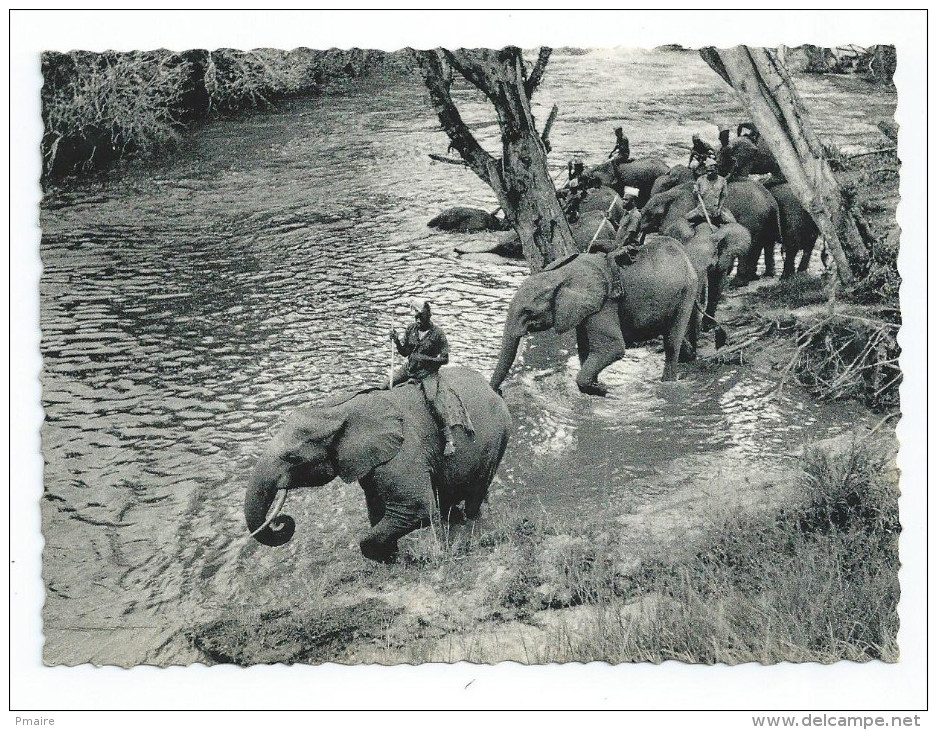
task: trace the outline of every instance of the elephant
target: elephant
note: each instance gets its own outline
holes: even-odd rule
[[[296,527],[293,518],[280,514],[288,489],[323,486],[338,476],[348,483],[357,480],[364,491],[371,529],[359,544],[365,558],[391,563],[397,555],[398,539],[429,523],[437,513],[460,522],[463,514],[457,506],[464,500],[464,516],[475,520],[506,448],[511,419],[505,403],[476,371],[461,367],[443,367],[439,372],[440,387],[446,383],[463,407],[471,428],[453,428],[457,453],[444,457],[442,439],[419,384],[407,384],[388,390],[372,389],[296,411],[272,440],[256,463],[247,488],[244,510],[248,531],[262,544],[276,547],[290,541]]]
[[[658,177],[652,186],[650,193],[650,198],[658,193],[663,192],[686,182],[693,182],[695,178],[693,171],[688,167],[684,165],[677,165],[669,169],[667,173]]]
[[[624,186],[636,187],[640,191],[636,203],[639,208],[643,206],[650,196],[651,189],[656,179],[669,171],[670,167],[661,159],[654,157],[636,159],[627,163],[617,163],[611,160],[584,171],[583,177],[587,184],[609,187],[615,190],[619,195],[623,194]]]
[[[445,210],[429,221],[428,226],[434,228],[447,231],[468,232],[491,231],[505,231],[510,227],[504,219],[500,218],[493,214],[477,208],[457,206]]]
[[[512,300],[506,317],[499,360],[489,382],[494,389],[499,389],[514,361],[522,337],[529,333],[552,329],[560,334],[576,327],[578,354],[581,368],[575,380],[581,392],[602,396],[608,391],[596,380],[602,370],[624,356],[626,343],[640,342],[663,335],[665,354],[664,380],[675,380],[678,354],[693,310],[699,280],[680,242],[661,236],[651,236],[633,257],[627,251],[616,254],[586,253],[572,256],[528,277],[521,285]]]
[[[594,210],[580,215],[577,221],[569,225],[578,249],[585,252],[593,241],[613,241],[616,236],[617,229],[612,219],[606,220],[605,211]]]
[[[781,241],[778,205],[774,198],[763,185],[755,180],[748,179],[729,183],[727,203],[730,211],[739,223],[749,230],[751,237],[751,247],[748,254],[739,261],[737,283],[746,283],[754,278],[759,255],[764,249],[765,257],[765,277],[775,276],[774,248],[777,241]],[[686,214],[696,207],[697,202],[692,184],[685,183],[652,197],[642,210],[642,232],[665,231],[675,223],[685,219]]]
[[[762,137],[755,143],[745,136],[741,136],[734,139],[727,145],[720,148],[716,154],[716,159],[720,175],[725,176],[729,182],[745,179],[749,174],[771,174],[783,180],[782,174],[775,158]]]
[[[737,260],[741,261],[751,248],[751,235],[747,228],[737,223],[724,224],[713,230],[705,222],[694,229],[687,221],[680,221],[668,227],[665,233],[682,242],[699,279],[698,300],[705,309],[706,318],[701,327],[699,310],[695,308],[688,327],[687,338],[690,348],[688,359],[693,359],[697,348],[699,331],[708,329],[716,323],[715,315],[726,282]]]
[[[613,188],[605,186],[590,189],[578,207],[580,215],[589,212],[597,211],[608,214],[611,221],[617,226],[624,212],[623,204],[619,195]]]
[[[819,230],[815,222],[797,197],[789,183],[781,183],[767,188],[778,204],[779,212],[781,240],[784,261],[781,279],[793,276],[795,269],[795,258],[798,251],[803,252],[796,270],[804,273],[809,266],[811,255],[819,234]]]

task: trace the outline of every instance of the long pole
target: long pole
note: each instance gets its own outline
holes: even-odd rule
[[[390,356],[388,376],[388,389],[392,390],[393,386],[394,374],[394,368],[395,346],[393,339],[391,339],[390,344]]]
[[[612,227],[613,232],[616,232],[615,226],[610,221],[609,217],[614,209],[615,204],[619,200],[619,196],[616,194],[604,216],[587,248],[586,253],[590,252],[602,229],[607,224]]]
[[[715,231],[715,227],[712,223],[709,216],[707,209],[701,195],[697,189],[696,195],[702,209],[707,222],[711,230],[711,231]]]

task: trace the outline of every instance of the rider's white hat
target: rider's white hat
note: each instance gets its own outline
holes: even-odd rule
[[[632,187],[624,187],[623,192],[623,196],[638,197],[640,193],[639,189]]]

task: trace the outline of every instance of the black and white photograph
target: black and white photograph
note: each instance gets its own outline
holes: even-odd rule
[[[600,672],[608,688],[590,709],[734,709],[705,679],[763,672],[752,697],[733,696],[738,708],[824,708],[821,691],[853,692],[835,709],[862,707],[861,685],[903,678],[865,710],[924,710],[926,475],[925,12],[34,11],[22,17],[35,37],[19,50],[33,77],[23,93],[35,104],[35,131],[17,133],[11,116],[11,208],[26,233],[11,235],[11,631],[22,617],[35,629],[34,642],[10,649],[36,676],[85,677],[97,666],[261,679],[272,667],[311,682],[363,670],[367,683],[435,668],[457,672],[464,696],[477,671],[509,671],[498,706],[506,709],[555,706],[540,693],[562,681],[569,706],[591,701],[588,672]],[[409,699],[293,696],[289,708],[462,708],[468,695],[445,707],[412,684]],[[694,691],[674,697],[663,684],[668,673],[695,668]],[[34,693],[22,708],[78,709],[77,693],[42,699]],[[274,701],[276,682],[259,683],[263,694],[206,710]],[[848,671],[861,677],[851,689],[816,673]],[[193,23],[182,39],[158,34],[164,24]],[[624,679],[639,670],[653,695],[641,696]],[[567,679],[534,685],[547,664]],[[173,710],[172,701],[139,699],[138,706]]]

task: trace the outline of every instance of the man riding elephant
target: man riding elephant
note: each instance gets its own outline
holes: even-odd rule
[[[622,199],[624,210],[615,239],[616,247],[638,245],[641,220],[641,211],[635,204],[640,191],[633,187],[625,187]]]
[[[445,440],[444,456],[455,455],[455,446],[453,440],[451,410],[444,401],[446,397],[440,382],[438,372],[440,368],[448,363],[449,346],[446,337],[442,329],[431,322],[431,309],[428,302],[424,302],[421,310],[411,305],[415,315],[415,322],[406,329],[403,341],[399,339],[396,329],[392,329],[390,337],[396,346],[398,353],[407,358],[407,363],[396,371],[393,377],[393,386],[406,382],[419,383],[430,410]]]
[[[698,133],[692,136],[692,145],[689,160],[686,166],[692,170],[699,168],[701,172],[706,160],[711,157],[715,157],[715,151],[713,147],[699,137]]]
[[[568,183],[557,195],[569,223],[574,223],[579,219],[581,204],[587,194],[587,188],[582,177],[584,165],[581,159],[577,157],[568,162]]]
[[[618,127],[614,130],[616,138],[616,145],[608,156],[608,158],[617,164],[624,163],[629,163],[633,161],[630,155],[630,144],[628,138],[624,136],[622,127]]]
[[[705,164],[705,174],[697,179],[694,185],[694,193],[699,204],[684,217],[692,224],[697,224],[705,221],[714,226],[737,221],[726,206],[728,191],[726,179],[719,175],[716,160],[710,159]]]

